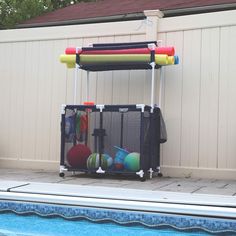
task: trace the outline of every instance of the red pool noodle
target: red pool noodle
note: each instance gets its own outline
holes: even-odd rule
[[[97,54],[148,54],[150,53],[150,49],[146,48],[138,48],[136,49],[127,49],[111,50],[96,50],[82,51],[81,55],[82,54],[87,55],[94,54],[92,55]]]
[[[65,54],[73,54],[71,55],[76,54],[76,48],[74,47],[68,47],[67,49],[66,47]],[[82,49],[79,49],[78,52],[80,55],[82,51]]]
[[[169,56],[174,56],[175,52],[175,51],[174,47],[157,47],[155,51],[157,54],[165,54]]]
[[[87,55],[91,54],[95,55],[95,54],[99,55],[100,54],[148,54],[150,53],[150,49],[148,48],[139,48],[135,49],[129,49],[111,50],[92,50],[86,51],[78,50],[78,53],[81,54]],[[159,47],[155,49],[155,53],[158,54],[165,54],[169,56],[173,56],[175,53],[174,47]],[[68,48],[66,48],[65,53],[68,54],[75,54],[76,52],[76,48],[70,47]]]

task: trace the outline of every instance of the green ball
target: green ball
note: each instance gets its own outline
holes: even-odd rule
[[[88,157],[87,162],[87,168],[90,169],[97,169],[99,166],[99,154],[97,153],[93,153]],[[104,169],[108,169],[112,166],[113,162],[112,156],[111,158],[110,156],[106,154],[102,154],[101,159],[101,167]]]
[[[140,168],[140,154],[135,152],[129,154],[125,157],[124,161],[124,165],[126,170],[136,172],[134,171],[138,171]]]

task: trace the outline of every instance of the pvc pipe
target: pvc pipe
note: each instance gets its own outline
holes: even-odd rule
[[[155,79],[155,62],[153,62],[151,63],[152,69],[151,84],[151,103],[150,105],[153,110],[154,104],[154,93]]]
[[[78,65],[75,65],[74,80],[74,105],[76,105],[77,97],[77,87],[78,73],[78,69],[79,69]]]
[[[160,80],[159,95],[159,99],[158,104],[159,102],[159,107],[161,110],[162,100],[162,91],[163,87],[164,75],[164,69],[162,66],[160,69]]]

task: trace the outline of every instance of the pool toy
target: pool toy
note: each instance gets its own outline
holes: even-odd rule
[[[91,154],[91,150],[85,145],[81,144],[77,144],[70,149],[67,154],[67,161],[70,166],[74,168],[78,168],[85,169],[87,168],[87,159],[90,155]]]
[[[73,141],[73,139],[75,136],[75,117],[73,116],[68,116],[70,117],[66,117],[65,120],[65,137],[67,142],[69,142]]]
[[[117,150],[114,161],[114,166],[116,170],[123,170],[124,168],[124,162],[125,158],[129,153],[128,151],[122,148],[115,146],[114,146]]]
[[[88,157],[87,162],[87,168],[90,169],[95,169],[99,168],[99,154],[97,153],[93,153]],[[101,157],[101,165],[102,169],[105,169],[106,170],[112,167],[113,162],[113,158],[107,154],[102,154]]]
[[[80,64],[83,65],[102,65],[104,64],[109,65],[113,64],[122,63],[123,65],[131,63],[150,63],[151,59],[150,54],[116,54],[118,55],[112,54],[103,54],[85,55],[81,54],[80,57]],[[155,57],[155,63],[159,65],[173,65],[174,63],[174,58],[173,56],[169,56],[165,54],[156,54]],[[76,60],[76,55],[70,55],[64,54],[60,56],[60,61],[67,64],[68,68],[75,66]]]
[[[88,117],[86,113],[84,112],[77,112],[76,119],[76,137],[78,142],[86,142],[87,131],[88,129]]]
[[[140,168],[140,154],[136,152],[133,152],[129,154],[125,157],[124,162],[124,166],[126,170],[136,172],[134,171],[138,171]]]
[[[151,49],[147,48],[141,48],[123,49],[118,49],[120,50],[115,49],[111,50],[112,49],[103,49],[103,50],[95,48],[87,48],[87,51],[86,49],[84,50],[80,49],[78,50],[78,54],[88,55],[91,54],[99,55],[100,54],[150,54]],[[159,47],[155,48],[155,53],[158,54],[165,54],[169,56],[174,56],[175,52],[175,51],[174,47]],[[69,47],[65,49],[65,54],[71,55],[76,54],[76,48],[74,47]]]

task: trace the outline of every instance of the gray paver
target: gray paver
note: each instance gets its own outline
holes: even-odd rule
[[[200,194],[209,194],[224,195],[231,195],[233,196],[235,192],[236,191],[232,189],[222,188],[216,188],[209,186],[207,187],[203,187],[196,191],[195,192],[195,193]]]

